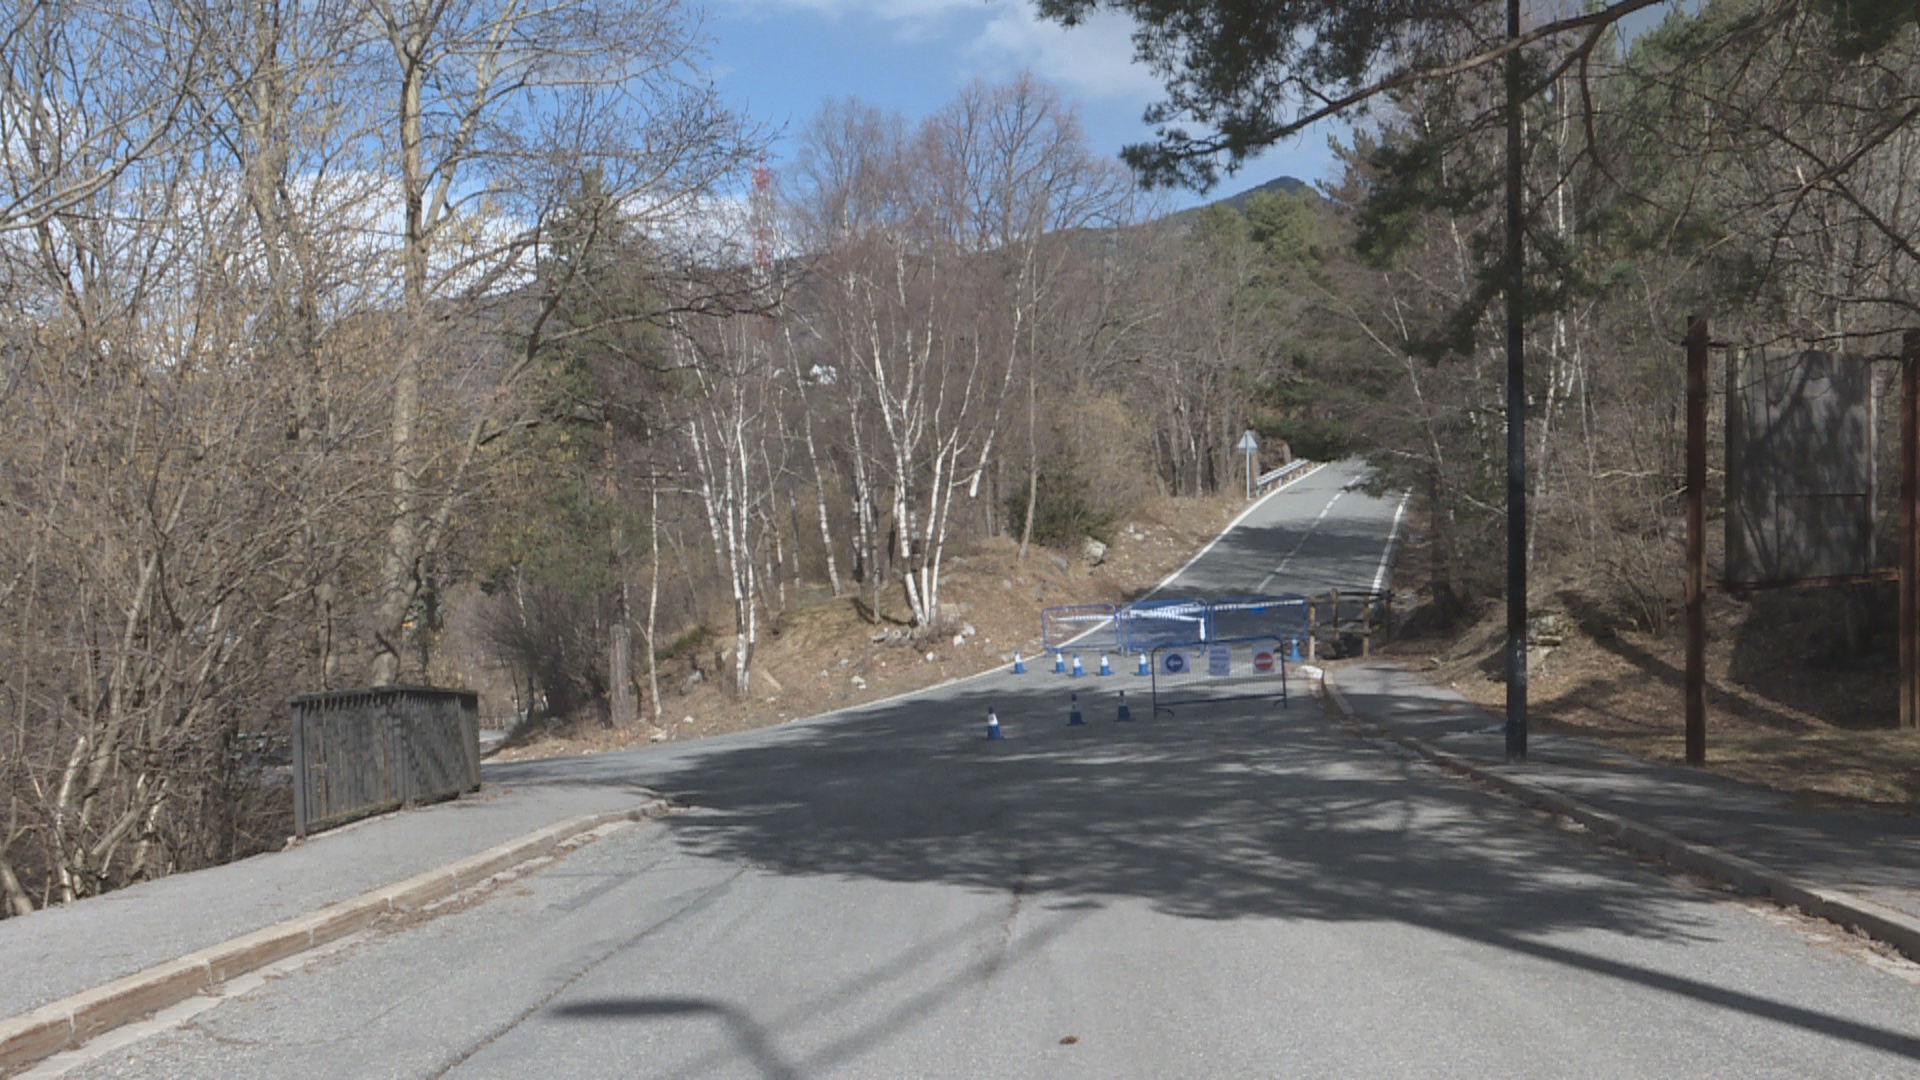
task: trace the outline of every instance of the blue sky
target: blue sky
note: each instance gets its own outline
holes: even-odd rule
[[[1148,140],[1153,131],[1139,120],[1144,108],[1161,95],[1151,73],[1133,62],[1126,20],[1104,13],[1071,32],[1036,18],[1028,0],[707,0],[708,73],[733,108],[784,134],[769,159],[777,168],[792,153],[792,139],[827,99],[850,97],[899,112],[912,122],[940,108],[974,75],[999,82],[1026,68],[1076,102],[1092,150],[1112,156],[1126,143]],[[1209,198],[1223,197],[1286,174],[1311,182],[1334,179],[1326,132],[1312,132],[1270,150],[1221,184]],[[1175,192],[1170,197],[1175,208],[1207,201],[1191,192]]]

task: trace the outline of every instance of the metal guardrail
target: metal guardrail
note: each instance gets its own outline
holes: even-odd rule
[[[290,698],[295,835],[302,836],[377,812],[451,798],[480,787],[478,695],[472,691],[416,687],[386,687],[300,695]]]
[[[1294,474],[1309,467],[1312,463],[1306,459],[1297,459],[1258,476],[1255,481],[1256,489],[1262,491],[1289,478]]]

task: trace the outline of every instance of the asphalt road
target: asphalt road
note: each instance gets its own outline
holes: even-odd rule
[[[1078,680],[1090,723],[1065,727],[1067,681],[1039,672],[974,679],[931,694],[738,737],[490,771],[493,784],[649,785],[685,799],[689,813],[625,828],[466,902],[362,935],[177,1024],[159,1025],[77,1067],[87,1077],[1506,1077],[1881,1077],[1920,1074],[1920,994],[1907,967],[1867,959],[1785,916],[1722,898],[1600,849],[1556,824],[1347,735],[1309,701],[1223,705],[1122,725],[1111,721],[1111,687],[1139,685],[1126,676]],[[1330,468],[1269,500],[1161,595],[1284,590],[1372,585],[1397,505],[1346,488],[1352,470]],[[996,708],[1009,738],[983,739],[987,707]]]

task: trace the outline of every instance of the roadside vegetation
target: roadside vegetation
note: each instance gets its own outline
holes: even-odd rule
[[[972,85],[917,122],[851,100],[827,104],[797,134],[790,168],[757,169],[766,134],[720,108],[698,71],[692,13],[664,0],[574,0],[548,5],[146,1],[25,7],[0,48],[0,506],[0,910],[9,916],[277,846],[287,827],[278,769],[288,693],[392,682],[475,685],[487,712],[521,724],[508,753],[629,744],[767,723],[1008,660],[1048,602],[1133,596],[1219,527],[1245,481],[1239,435],[1258,432],[1265,460],[1367,454],[1383,486],[1414,492],[1416,526],[1400,581],[1410,657],[1467,686],[1486,682],[1475,626],[1500,600],[1505,456],[1499,288],[1497,76],[1477,67],[1380,95],[1326,186],[1282,185],[1172,216],[1081,134],[1070,102],[1032,77]],[[1541,643],[1544,679],[1577,654],[1600,666],[1543,706],[1547,724],[1614,715],[1654,754],[1680,723],[1653,698],[1606,706],[1622,685],[1660,686],[1680,597],[1681,335],[1687,314],[1711,315],[1720,340],[1887,358],[1920,309],[1920,37],[1911,15],[1768,0],[1716,0],[1627,39],[1614,26],[1528,48],[1527,147],[1533,603],[1564,644]],[[1830,728],[1892,725],[1892,590],[1860,586],[1717,607],[1721,715],[1818,747]],[[1452,31],[1402,41],[1423,60],[1480,53],[1491,13],[1470,5]],[[1881,477],[1894,477],[1893,408],[1877,409]],[[1911,775],[1841,792],[1910,803]],[[1891,401],[1897,371],[1877,365],[1874,400]],[[1880,484],[1877,520],[1891,524],[1892,483]],[[1789,751],[1749,740],[1753,760]]]

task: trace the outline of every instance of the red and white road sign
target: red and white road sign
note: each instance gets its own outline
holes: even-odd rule
[[[1259,673],[1269,673],[1273,670],[1274,662],[1274,654],[1269,650],[1262,649],[1254,652],[1252,662],[1254,670]]]

